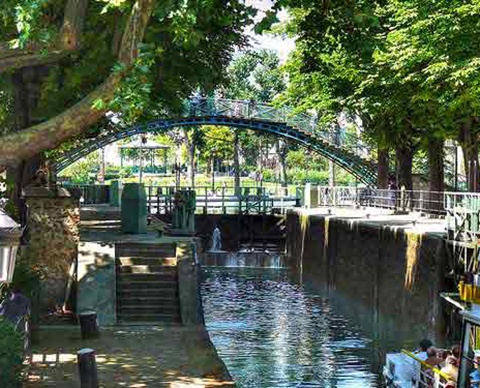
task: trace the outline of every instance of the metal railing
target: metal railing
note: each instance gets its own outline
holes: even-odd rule
[[[199,186],[194,189],[196,192],[196,212],[206,214],[236,214],[240,213],[255,214],[278,213],[284,214],[288,209],[300,206],[300,201],[298,197],[292,193],[293,189],[283,188],[255,187],[240,187],[238,193],[235,192],[235,188],[230,186],[213,188],[210,186]],[[170,214],[173,210],[173,196],[176,190],[174,186],[146,186],[148,210],[149,214]],[[189,187],[181,187],[184,189]]]
[[[419,190],[395,190],[366,188],[344,187],[310,186],[311,191],[310,197],[317,206],[340,207],[351,206],[372,207],[393,210],[399,212],[417,212],[430,214],[445,215],[446,211],[444,207],[444,192],[438,192]]]
[[[63,184],[62,186],[75,192],[74,194],[78,196],[82,205],[105,204],[109,202],[109,185],[91,184]]]
[[[317,117],[304,113],[296,113],[292,108],[284,106],[278,107],[254,101],[225,99],[217,98],[193,98],[184,102],[183,116],[223,116],[233,118],[243,118],[248,119],[263,120],[271,122],[283,123],[306,133],[310,134],[338,147],[347,145],[351,152],[363,158],[371,158],[372,154],[371,149],[360,137],[355,134],[336,129],[327,130],[319,127]]]
[[[447,214],[447,229],[457,231],[457,233],[463,233],[470,235],[480,234],[480,193],[458,192],[444,192],[444,207]],[[470,239],[467,235],[463,237]]]

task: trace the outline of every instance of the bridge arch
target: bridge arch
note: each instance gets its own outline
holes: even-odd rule
[[[225,126],[248,129],[261,132],[270,133],[283,138],[291,140],[304,147],[325,157],[350,173],[360,181],[369,186],[375,185],[377,177],[375,165],[370,161],[354,152],[349,146],[333,141],[331,132],[317,130],[311,117],[307,115],[291,115],[289,111],[275,108],[264,104],[259,104],[243,101],[216,99],[187,100],[185,107],[184,116],[175,118],[160,118],[146,123],[124,128],[120,127],[102,132],[94,138],[84,139],[74,148],[66,152],[55,161],[54,166],[55,173],[60,172],[71,164],[92,152],[114,142],[136,135],[144,133],[162,133],[174,128],[207,125]],[[349,144],[359,145],[360,139],[350,139]]]

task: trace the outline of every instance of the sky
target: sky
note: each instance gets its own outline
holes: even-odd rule
[[[293,39],[283,39],[282,37],[265,34],[263,35],[258,35],[254,33],[253,28],[252,28],[247,31],[248,35],[252,38],[251,42],[254,49],[267,49],[275,51],[283,63],[287,59],[288,55],[294,48],[295,44]],[[273,6],[273,2],[270,0],[245,0],[246,4],[253,6],[261,11],[257,16],[257,21],[261,20],[265,11],[269,10]],[[279,19],[282,21],[286,20],[288,16],[286,12],[282,11],[279,15]]]

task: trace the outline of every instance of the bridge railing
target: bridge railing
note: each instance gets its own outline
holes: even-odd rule
[[[292,193],[297,191],[286,188],[264,187],[240,187],[239,193],[235,193],[235,188],[230,186],[222,186],[213,188],[210,186],[198,186],[194,189],[196,192],[196,212],[207,214],[217,213],[226,214],[248,213],[252,214],[279,213],[285,213],[288,209],[300,206],[300,199]],[[148,210],[150,214],[170,214],[173,210],[173,198],[176,188],[172,186],[146,186]]]
[[[348,146],[353,154],[362,157],[370,156],[371,149],[360,137],[355,134],[337,130],[329,130],[321,129],[318,125],[318,117],[304,113],[295,113],[294,110],[288,107],[278,107],[253,101],[224,99],[213,98],[195,98],[185,101],[184,106],[183,116],[224,116],[234,118],[240,118],[262,120],[280,123],[284,123],[292,127],[320,138],[329,143],[335,146]]]
[[[310,197],[315,197],[313,203],[320,207],[346,207],[350,206],[365,207],[371,207],[402,212],[417,212],[429,214],[443,215],[447,215],[447,210],[444,205],[444,196],[448,193],[422,190],[398,190],[367,188],[315,186],[310,186]]]

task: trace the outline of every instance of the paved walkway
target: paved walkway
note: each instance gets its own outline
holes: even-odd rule
[[[320,207],[312,209],[298,209],[298,213],[310,216],[326,216],[346,220],[355,223],[359,222],[378,227],[386,227],[392,229],[400,229],[408,232],[422,234],[433,234],[444,237],[446,234],[447,221],[443,218],[429,218],[413,212],[408,214],[394,214],[392,210],[388,210],[376,208],[332,207]]]
[[[218,356],[203,330],[191,327],[162,327],[118,326],[102,330],[100,339],[82,341],[79,327],[66,326],[41,329],[40,343],[33,348],[32,363],[26,388],[41,387],[71,388],[80,386],[76,353],[80,349],[87,347],[96,350],[99,383],[101,387],[128,387],[132,388],[155,387],[188,388],[205,387],[235,387],[225,366]]]

